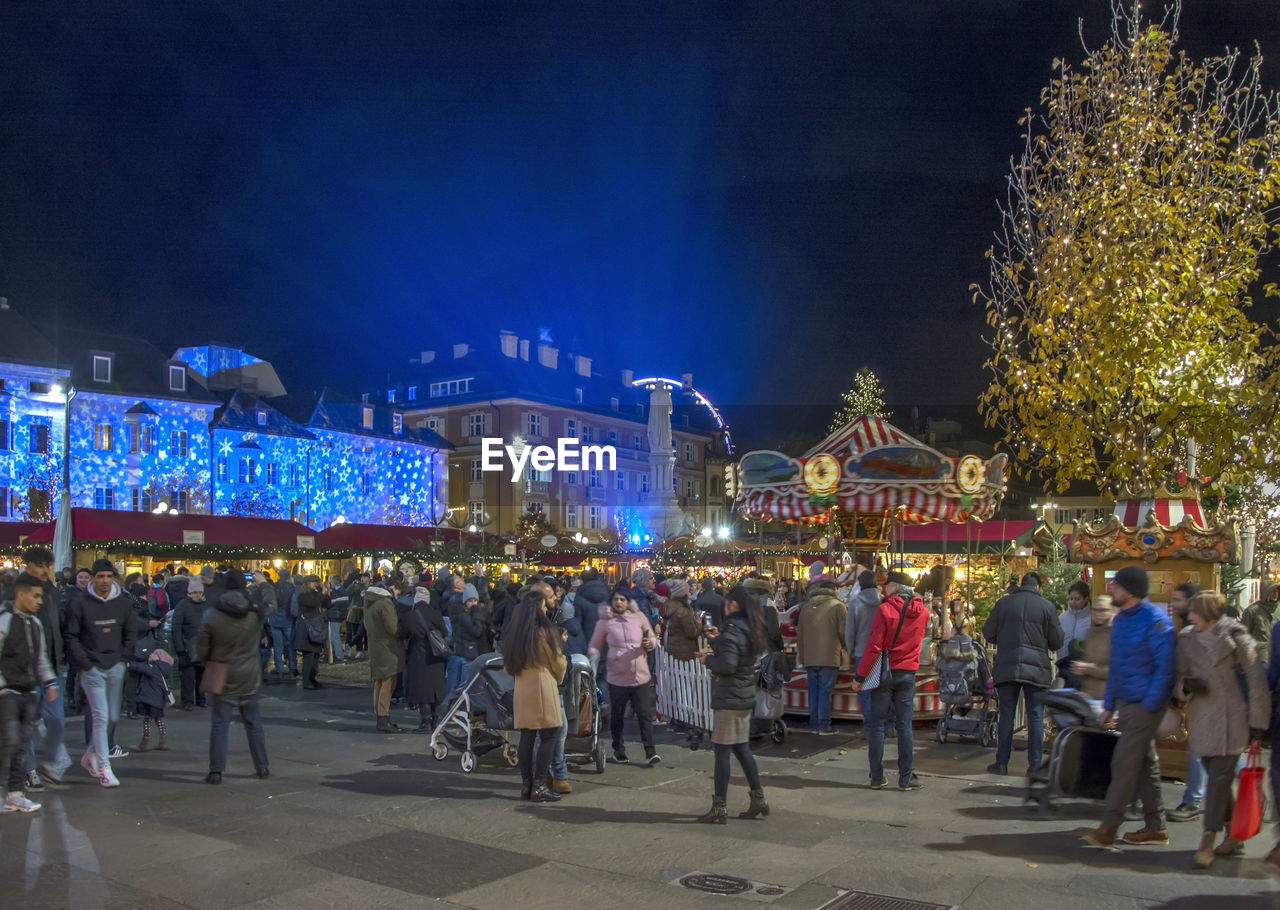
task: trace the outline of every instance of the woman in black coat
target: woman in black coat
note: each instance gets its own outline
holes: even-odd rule
[[[443,613],[433,602],[431,590],[425,587],[418,587],[415,594],[413,607],[402,614],[399,633],[406,645],[406,700],[410,706],[417,705],[420,715],[420,724],[412,733],[430,733],[437,724],[439,710],[447,696],[446,687],[446,674],[447,658],[436,657],[430,646],[429,632],[434,630],[447,642],[448,637]]]
[[[305,589],[298,594],[299,615],[295,621],[294,632],[294,648],[302,654],[303,663],[302,684],[303,689],[320,689],[321,685],[316,678],[320,656],[324,652],[327,638],[327,629],[325,616],[326,606],[326,595],[317,590]],[[319,638],[318,642],[312,640],[313,630],[320,630],[315,633]]]
[[[714,785],[712,809],[697,820],[702,822],[724,824],[727,818],[726,801],[730,772],[730,755],[736,756],[750,787],[750,807],[738,817],[749,819],[769,815],[756,763],[749,746],[750,719],[756,704],[756,659],[769,648],[762,608],[755,594],[739,584],[726,595],[722,628],[711,627],[706,632],[713,653],[702,655],[702,661],[711,673],[711,704],[713,711]]]

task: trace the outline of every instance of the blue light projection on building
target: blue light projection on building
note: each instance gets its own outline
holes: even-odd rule
[[[3,374],[0,384],[0,520],[49,520],[55,515],[59,504],[62,485],[65,426],[65,392],[68,376],[67,371],[2,363],[0,370]]]

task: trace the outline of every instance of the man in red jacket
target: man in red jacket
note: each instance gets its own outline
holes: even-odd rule
[[[916,676],[919,665],[922,641],[928,627],[929,609],[911,589],[911,581],[903,572],[889,572],[884,590],[885,596],[873,619],[870,633],[859,665],[856,669],[854,689],[858,691],[883,652],[889,652],[889,673],[884,676],[880,685],[872,691],[867,728],[871,789],[883,789],[887,784],[883,767],[884,738],[890,716],[894,718],[897,735],[898,759],[898,789],[904,791],[920,789],[921,785],[913,770],[913,743],[912,722]]]

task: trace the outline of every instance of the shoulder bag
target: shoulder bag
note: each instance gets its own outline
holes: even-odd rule
[[[897,626],[888,648],[882,650],[865,678],[861,687],[861,691],[873,691],[884,685],[890,679],[890,653],[899,636],[910,601],[904,600]]]
[[[428,630],[428,644],[433,656],[439,659],[447,659],[453,656],[453,649],[448,639],[439,631],[433,628]]]

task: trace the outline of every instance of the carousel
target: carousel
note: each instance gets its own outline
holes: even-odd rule
[[[870,567],[892,545],[894,529],[903,525],[939,521],[961,524],[986,520],[995,513],[1005,492],[1007,457],[1000,453],[987,461],[973,454],[951,459],[879,418],[863,415],[849,422],[797,458],[775,451],[755,451],[744,455],[737,465],[739,512],[748,519],[827,526],[827,566],[833,566],[836,538],[850,542],[855,562]],[[846,654],[833,697],[832,717],[860,720],[857,694],[852,691],[853,671]],[[917,683],[915,713],[921,719],[941,717],[937,678],[922,666]],[[784,689],[786,711],[797,714],[808,714],[806,671],[798,666]],[[781,624],[790,651],[795,652],[795,629],[791,621]],[[965,539],[962,529],[956,539]]]

